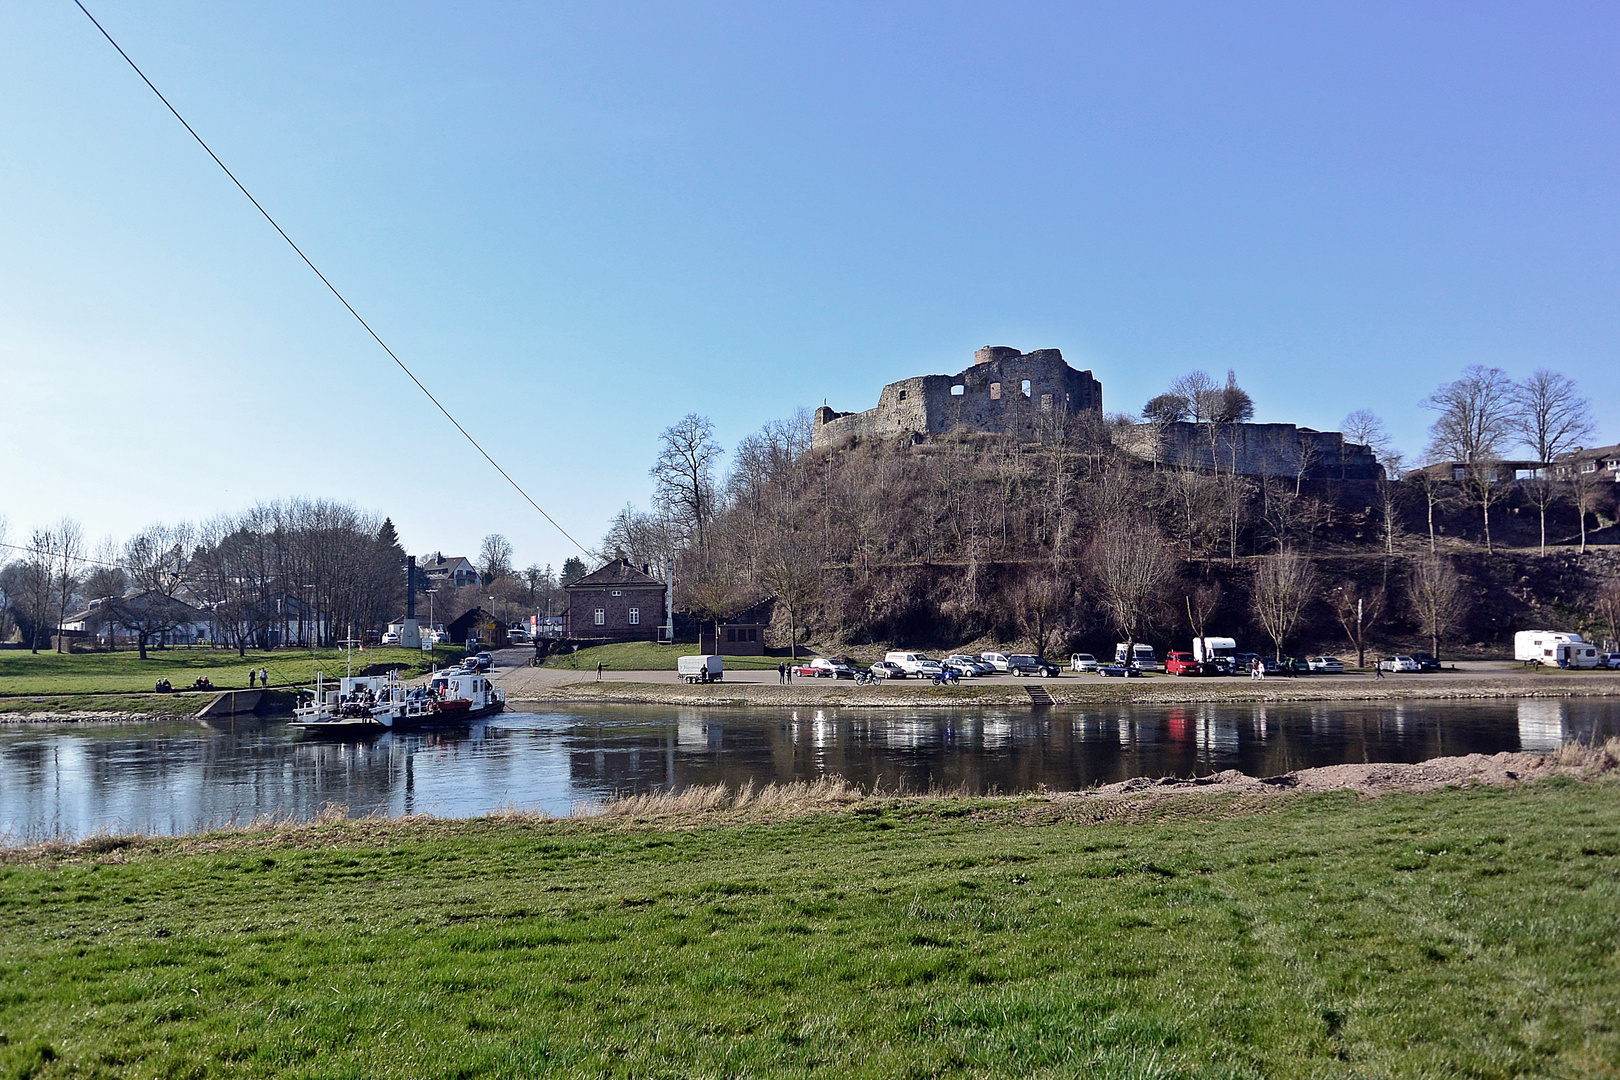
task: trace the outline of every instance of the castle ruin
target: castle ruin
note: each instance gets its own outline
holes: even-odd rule
[[[877,406],[863,412],[839,413],[825,405],[814,412],[814,446],[822,449],[860,438],[926,437],[961,430],[1027,435],[1047,423],[1061,431],[1063,418],[1089,411],[1101,415],[1103,386],[1089,372],[1070,368],[1058,349],[1041,349],[1026,354],[1009,347],[987,346],[976,351],[973,365],[955,376],[925,375],[885,385]]]

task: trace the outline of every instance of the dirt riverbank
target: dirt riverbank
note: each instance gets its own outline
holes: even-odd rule
[[[599,682],[593,673],[516,667],[495,673],[496,682],[507,691],[509,707],[519,709],[529,704],[641,704],[675,706],[940,707],[1063,705],[1323,702],[1340,701],[1481,700],[1525,698],[1620,697],[1620,672],[1553,673],[1482,666],[1436,673],[1375,678],[1363,675],[1269,678],[1265,680],[1158,677],[1111,679],[1067,673],[1056,679],[993,678],[940,688],[919,682],[896,682],[862,687],[848,681],[803,679],[781,686],[774,672],[736,672],[720,684],[690,685],[678,682],[669,672],[606,672]]]

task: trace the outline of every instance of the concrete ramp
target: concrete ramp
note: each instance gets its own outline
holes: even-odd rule
[[[263,696],[264,690],[229,690],[218,693],[214,699],[195,714],[198,719],[225,717],[253,713],[257,708]]]

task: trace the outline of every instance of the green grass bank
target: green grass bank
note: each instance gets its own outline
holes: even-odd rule
[[[1347,794],[1099,802],[866,798],[840,809],[781,819],[549,822],[524,819],[335,823],[177,840],[95,841],[76,849],[5,853],[0,869],[0,1076],[152,1077],[911,1076],[1103,1077],[1614,1076],[1620,1043],[1620,787],[1556,779],[1531,785],[1357,798]]]
[[[293,687],[310,684],[317,668],[334,678],[346,670],[343,650],[300,651],[291,649],[248,651],[244,657],[231,650],[188,647],[150,650],[144,662],[135,652],[60,654],[54,652],[0,651],[0,712],[118,711],[162,715],[193,713],[214,696],[211,692],[185,693],[198,677],[208,677],[216,690],[248,688],[248,671],[267,670],[272,687]],[[442,667],[460,660],[465,650],[440,647],[432,654],[397,648],[374,648],[353,652],[354,669],[398,667],[409,677],[427,672],[434,663]],[[153,685],[166,677],[178,693],[152,694]]]

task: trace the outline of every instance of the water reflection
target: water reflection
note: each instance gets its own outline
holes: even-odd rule
[[[308,818],[333,803],[357,813],[470,815],[516,805],[561,814],[613,794],[703,784],[783,781],[832,776],[891,790],[959,789],[973,791],[1070,790],[1142,775],[1194,775],[1234,768],[1259,776],[1339,762],[1416,761],[1449,754],[1555,749],[1567,741],[1620,735],[1620,703],[1589,699],[1477,703],[1343,703],[977,710],[720,710],[608,707],[501,716],[458,732],[383,736],[371,742],[340,744],[303,741],[280,724],[240,724],[216,730],[185,723],[94,729],[26,727],[0,731],[0,833],[14,841],[111,829],[179,833],[266,816]]]

